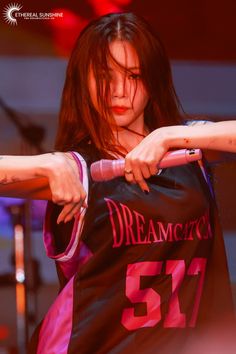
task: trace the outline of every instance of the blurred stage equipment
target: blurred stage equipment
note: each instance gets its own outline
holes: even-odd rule
[[[24,141],[32,147],[34,147],[36,151],[36,153],[43,153],[43,149],[41,145],[44,139],[45,135],[45,131],[44,127],[41,126],[33,123],[28,120],[28,122],[22,124],[22,120],[18,113],[11,108],[4,102],[2,98],[0,98],[0,106],[5,113],[8,119],[15,125],[18,130]]]
[[[11,217],[14,233],[14,254],[15,276],[14,282],[16,290],[16,315],[17,337],[17,353],[22,354],[26,353],[26,349],[29,337],[29,326],[32,325],[35,327],[37,316],[37,299],[36,292],[41,283],[38,267],[36,265],[37,261],[32,259],[31,252],[31,201],[23,198],[21,203],[8,202],[6,208]],[[36,153],[43,153],[42,143],[45,136],[45,130],[42,126],[32,123],[28,118],[24,120],[0,98],[0,106],[5,113],[8,119],[15,125],[24,141],[31,149],[33,147]],[[21,198],[33,197],[22,192]],[[12,197],[12,195],[6,191],[3,195],[6,197]],[[27,190],[26,184],[24,189]]]
[[[8,209],[11,213],[13,221],[14,229],[14,240],[15,262],[15,269],[16,303],[16,311],[17,333],[17,346],[19,354],[23,354],[25,351],[28,334],[27,327],[27,315],[26,300],[27,302],[26,293],[26,288],[25,257],[25,243],[26,237],[24,237],[24,228],[22,222],[22,207],[19,205],[13,205]]]

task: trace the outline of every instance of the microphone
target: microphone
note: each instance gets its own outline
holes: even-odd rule
[[[92,179],[96,182],[103,181],[107,181],[112,179],[116,177],[122,176],[126,173],[124,172],[125,164],[125,160],[123,159],[111,160],[103,159],[98,161],[91,164],[90,171]],[[176,166],[185,164],[189,163],[193,161],[200,160],[202,157],[202,153],[200,149],[181,149],[178,150],[167,152],[159,163],[157,168],[164,168]]]

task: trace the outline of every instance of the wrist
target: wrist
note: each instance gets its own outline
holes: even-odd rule
[[[158,143],[162,145],[166,152],[167,151],[173,148],[180,147],[181,143],[180,145],[181,138],[183,142],[183,129],[181,129],[186,127],[180,126],[167,126],[158,129],[158,135],[157,137]]]
[[[190,145],[189,128],[188,126],[169,126],[164,132],[164,144],[166,148],[166,149],[179,148],[189,148],[191,144]]]
[[[39,155],[35,158],[39,159],[37,162],[36,166],[35,175],[37,177],[45,177],[49,178],[55,170],[56,168],[56,158],[55,154],[57,153],[46,153],[44,154]]]

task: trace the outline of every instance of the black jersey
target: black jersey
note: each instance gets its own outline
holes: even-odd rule
[[[223,240],[214,199],[198,163],[164,169],[159,175],[153,176],[147,180],[150,190],[149,194],[144,194],[137,185],[130,184],[122,177],[104,182],[87,181],[87,167],[81,156],[77,155],[78,163],[84,178],[83,182],[88,190],[88,210],[80,214],[69,231],[55,232],[56,208],[51,202],[48,207],[45,226],[45,243],[48,255],[56,260],[62,288],[58,297],[45,318],[40,329],[37,353],[100,354],[131,354],[161,354],[194,353],[194,344],[220,322],[228,320],[233,311],[233,306]],[[89,166],[91,156],[85,158]],[[59,236],[63,242],[58,242]]]

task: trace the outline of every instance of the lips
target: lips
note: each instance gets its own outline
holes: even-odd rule
[[[119,115],[126,113],[126,111],[130,108],[123,106],[112,106],[111,108],[113,113],[117,114],[121,114]]]

